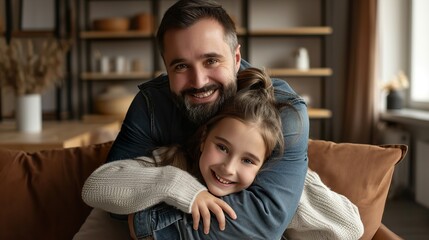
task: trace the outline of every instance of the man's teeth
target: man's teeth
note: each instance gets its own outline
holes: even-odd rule
[[[214,90],[211,90],[207,91],[198,93],[194,93],[193,96],[197,98],[204,98],[209,96],[213,94],[214,92]]]
[[[223,183],[224,184],[229,184],[233,182],[228,181],[224,179],[223,179],[217,175],[215,175],[215,176],[219,182]]]

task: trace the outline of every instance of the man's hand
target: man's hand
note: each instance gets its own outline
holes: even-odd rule
[[[207,234],[209,233],[210,225],[210,210],[216,217],[219,223],[219,227],[221,231],[225,229],[225,218],[224,211],[233,219],[237,218],[235,211],[225,202],[219,198],[213,195],[207,191],[202,191],[197,195],[195,200],[192,206],[192,210],[191,210],[193,221],[193,226],[194,230],[198,229],[200,219],[201,217],[203,221],[204,233]]]

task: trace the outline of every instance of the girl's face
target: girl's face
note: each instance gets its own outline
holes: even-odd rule
[[[209,191],[214,195],[221,196],[240,191],[250,186],[254,180],[265,159],[266,150],[264,141],[258,129],[252,125],[247,125],[240,121],[233,118],[225,118],[216,123],[208,134],[206,138],[201,144],[201,155],[199,163],[201,173]]]

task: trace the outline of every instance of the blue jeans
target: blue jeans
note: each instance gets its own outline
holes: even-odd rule
[[[156,239],[169,239],[173,240],[178,239],[185,239],[181,233],[181,226],[180,226],[183,222],[184,214],[181,212],[173,209],[165,204],[160,204],[147,210],[136,213],[134,219],[134,223],[136,236],[140,239],[145,237],[152,236]]]

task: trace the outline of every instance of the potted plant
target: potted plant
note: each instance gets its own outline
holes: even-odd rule
[[[403,90],[407,89],[409,86],[408,78],[406,76],[402,71],[398,71],[400,72],[396,75],[389,81],[385,84],[384,83],[383,89],[387,90],[388,94],[387,95],[387,109],[391,110],[396,109],[401,109],[403,106]]]
[[[0,86],[11,89],[14,93],[16,97],[16,114],[17,126],[19,130],[27,132],[37,132],[41,130],[42,117],[41,98],[41,93],[50,87],[60,85],[65,74],[64,69],[65,56],[70,47],[71,43],[64,40],[46,39],[39,42],[32,40],[13,39],[8,46],[3,41],[0,45]]]

